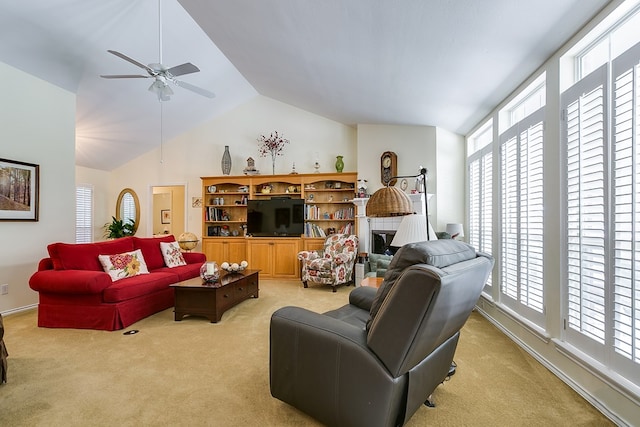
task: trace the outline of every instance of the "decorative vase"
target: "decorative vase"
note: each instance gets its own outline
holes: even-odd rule
[[[276,175],[275,174],[275,155],[272,154],[272,174]]]
[[[205,283],[214,283],[219,279],[220,273],[218,266],[216,262],[210,261],[211,262],[206,262],[201,266],[200,271],[200,276]]]
[[[336,170],[339,174],[340,173],[342,172],[344,167],[343,156],[339,155],[335,158],[337,159],[335,164]]]
[[[232,163],[230,154],[229,150],[229,146],[225,146],[225,150],[221,161],[222,173],[225,175],[229,175],[231,170]]]

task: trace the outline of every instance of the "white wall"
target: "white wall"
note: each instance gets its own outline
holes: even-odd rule
[[[93,214],[94,224],[93,231],[94,241],[99,241],[105,239],[104,235],[105,231],[104,224],[111,223],[112,217],[116,215],[115,208],[115,199],[112,203],[108,200],[109,192],[110,172],[77,166],[76,169],[76,185],[88,184],[93,186]]]
[[[114,210],[117,196],[122,188],[129,187],[138,193],[141,206],[141,219],[138,235],[151,235],[153,231],[149,214],[151,203],[150,186],[186,184],[186,229],[201,237],[202,233],[201,218],[201,209],[191,207],[192,197],[202,197],[200,177],[222,175],[221,160],[225,145],[229,145],[232,162],[231,175],[242,175],[248,157],[254,158],[257,169],[264,175],[271,175],[271,157],[259,157],[257,138],[261,134],[268,134],[274,131],[282,132],[290,142],[285,148],[282,156],[276,156],[276,173],[290,173],[294,163],[298,173],[312,173],[317,154],[321,172],[335,172],[336,155],[344,155],[345,171],[355,171],[357,166],[355,129],[260,95],[245,104],[170,141],[163,143],[162,147],[147,153],[113,171],[109,188],[109,209]]]
[[[435,193],[434,201],[429,204],[437,210],[436,221],[432,223],[436,231],[445,231],[447,223],[465,223],[465,194],[464,190],[466,183],[465,141],[463,136],[442,129],[436,128],[436,156],[437,160],[436,169],[429,175],[428,190]]]
[[[0,221],[0,284],[9,284],[9,294],[0,296],[0,313],[37,303],[37,294],[28,287],[28,279],[36,271],[39,260],[47,255],[46,246],[55,241],[73,241],[75,237],[75,98],[73,94],[20,71],[0,62],[0,79],[3,83],[0,101],[0,157],[40,165],[39,222],[14,222]]]
[[[426,167],[428,171],[427,192],[434,194],[429,203],[430,221],[436,231],[444,231],[446,223],[453,222],[463,223],[465,200],[464,188],[466,180],[465,166],[464,137],[444,130],[429,126],[382,125],[360,124],[357,131],[358,151],[358,159],[357,170],[359,179],[367,179],[367,191],[370,195],[383,186],[380,174],[380,156],[387,150],[397,153],[398,175],[414,175],[418,173],[420,166]],[[414,187],[410,179],[408,190]]]

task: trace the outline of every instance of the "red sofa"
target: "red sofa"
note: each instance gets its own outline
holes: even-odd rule
[[[47,246],[49,257],[39,261],[38,270],[29,280],[30,287],[39,293],[38,326],[106,330],[112,331],[122,329],[145,317],[174,306],[174,290],[168,285],[198,276],[201,265],[207,260],[203,253],[182,253],[186,265],[170,268],[166,267],[159,243],[176,241],[173,234],[157,238],[128,237],[101,242],[81,244],[53,243]],[[113,255],[137,250],[141,251],[149,273],[112,281],[111,276],[103,270],[98,255]]]

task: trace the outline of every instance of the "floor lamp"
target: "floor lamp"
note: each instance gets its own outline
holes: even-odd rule
[[[394,176],[388,179],[386,186],[378,190],[369,198],[366,208],[366,215],[369,217],[384,217],[410,215],[414,213],[411,200],[404,192],[389,184],[393,179],[404,178],[413,178],[421,181],[424,194],[425,218],[425,226],[426,240],[430,240],[431,234],[432,233],[428,218],[428,198],[426,185],[427,179],[427,169],[421,166],[418,174],[414,175],[400,176]],[[411,227],[414,228],[416,224],[414,217],[410,220],[405,218],[402,223],[411,221]]]

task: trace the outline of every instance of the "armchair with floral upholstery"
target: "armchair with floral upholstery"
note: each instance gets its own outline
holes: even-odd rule
[[[341,284],[350,283],[353,277],[353,272],[357,255],[358,239],[356,235],[340,234],[333,234],[327,237],[322,250],[318,251],[302,251],[298,253],[298,258],[302,263],[302,281],[306,289],[309,281],[318,283],[331,285],[333,292],[336,292],[336,286]]]

